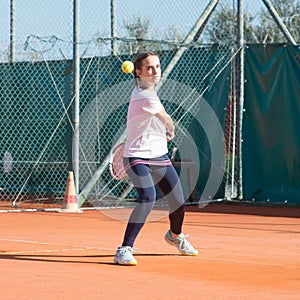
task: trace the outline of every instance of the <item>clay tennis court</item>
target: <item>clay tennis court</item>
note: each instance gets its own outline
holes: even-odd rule
[[[224,204],[207,206],[203,209],[188,207],[183,231],[190,234],[190,240],[199,251],[198,257],[186,257],[178,255],[176,249],[166,243],[163,236],[168,228],[168,218],[163,214],[152,222],[148,222],[139,236],[135,246],[140,249],[135,255],[139,264],[135,267],[120,266],[113,263],[114,250],[121,242],[126,223],[117,220],[124,210],[111,212],[90,210],[85,211],[81,214],[71,214],[52,212],[0,213],[0,223],[1,227],[0,242],[1,274],[0,279],[1,299],[155,299],[300,299],[300,209],[251,207]]]

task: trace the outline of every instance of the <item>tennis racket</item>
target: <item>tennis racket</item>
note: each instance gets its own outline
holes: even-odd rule
[[[123,161],[123,155],[125,146],[125,142],[123,142],[116,146],[112,152],[110,157],[109,166],[109,170],[111,175],[113,179],[118,180],[123,180],[128,178]],[[174,137],[174,131],[170,132],[167,132],[166,136],[168,140],[169,141],[173,139]]]
[[[128,178],[128,176],[125,170],[124,164],[123,161],[123,156],[125,144],[125,142],[124,142],[115,147],[111,155],[109,165],[109,170],[113,179],[118,180],[123,180],[127,178]]]

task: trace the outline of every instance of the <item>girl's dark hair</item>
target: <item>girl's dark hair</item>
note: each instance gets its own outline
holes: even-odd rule
[[[138,74],[137,76],[136,71],[138,69],[140,70],[142,65],[142,61],[146,58],[150,56],[157,56],[156,54],[150,51],[146,51],[148,52],[143,52],[137,55],[133,61],[134,67],[134,78],[138,78]]]

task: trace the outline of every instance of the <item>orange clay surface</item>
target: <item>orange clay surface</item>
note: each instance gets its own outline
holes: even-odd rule
[[[123,214],[124,210],[114,212],[87,210],[80,214],[50,212],[0,213],[0,299],[66,299],[238,299],[300,299],[300,208],[290,209],[290,213],[285,209],[259,208],[219,205],[202,209],[188,207],[184,225],[184,232],[190,234],[190,242],[200,251],[197,257],[181,257],[175,248],[164,242],[164,234],[168,229],[168,219],[165,213],[145,225],[137,239],[135,246],[139,250],[135,255],[139,265],[131,267],[115,265],[113,259],[116,247],[121,243],[126,223],[117,220]]]

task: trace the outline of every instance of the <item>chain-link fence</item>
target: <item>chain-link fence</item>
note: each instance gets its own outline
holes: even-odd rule
[[[78,177],[81,204],[98,206],[124,204],[123,199],[134,199],[136,195],[129,182],[112,180],[108,168],[108,158],[113,147],[123,137],[128,102],[133,84],[132,76],[121,72],[121,61],[133,59],[136,53],[146,50],[157,52],[161,59],[164,82],[159,90],[159,94],[168,111],[177,123],[177,133],[174,142],[169,145],[169,153],[178,164],[178,170],[184,185],[186,199],[193,201],[242,197],[240,169],[240,143],[241,79],[240,55],[245,43],[299,42],[300,1],[238,1],[234,0],[206,1],[189,0],[185,1],[106,1],[89,0],[80,2],[80,21],[75,26],[80,32],[80,95],[79,150],[80,156]],[[1,103],[0,110],[2,138],[0,144],[0,155],[3,167],[0,172],[1,184],[1,206],[18,205],[24,207],[60,206],[63,199],[68,171],[74,168],[73,153],[74,149],[72,109],[74,105],[73,22],[73,6],[75,1],[59,1],[32,3],[22,0],[12,0],[2,4],[0,29],[0,53]]]

